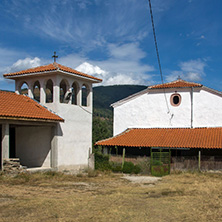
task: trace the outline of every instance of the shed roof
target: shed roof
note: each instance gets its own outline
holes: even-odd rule
[[[222,148],[222,127],[218,127],[216,128],[134,128],[128,129],[122,133],[114,137],[108,139],[102,140],[97,142],[96,145],[113,146],[136,147],[160,147],[165,148],[163,147],[176,148],[207,148],[209,149]]]
[[[34,100],[24,95],[19,95],[13,92],[0,91],[0,118],[15,119],[39,120],[44,121],[42,120],[51,121],[64,121],[64,119],[53,113],[46,108],[44,107]]]
[[[100,82],[103,80],[98,78],[97,78],[93,76],[80,72],[76,70],[62,65],[55,62],[54,63],[42,66],[37,67],[24,70],[12,73],[4,74],[3,76],[6,78],[12,78],[20,76],[27,74],[34,74],[46,72],[55,71],[63,71],[71,74],[75,74],[82,77],[86,77],[90,79],[95,80],[98,82]]]

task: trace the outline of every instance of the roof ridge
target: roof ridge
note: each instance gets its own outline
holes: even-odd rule
[[[191,82],[181,79],[177,79],[177,80],[165,83],[154,85],[148,87],[148,89],[152,89],[167,88],[180,88],[187,87],[189,86],[184,85],[186,86],[174,86],[174,84],[181,83],[187,84],[188,85],[192,85],[190,86],[189,87],[199,87],[203,86],[203,85],[199,83]],[[171,85],[172,85],[172,87],[168,87]]]

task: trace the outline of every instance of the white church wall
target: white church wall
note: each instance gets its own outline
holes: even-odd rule
[[[194,127],[221,127],[222,125],[222,97],[215,93],[206,90],[202,90],[198,93],[194,93]]]
[[[65,120],[65,122],[57,124],[60,126],[59,133],[57,137],[57,168],[60,170],[65,170],[85,168],[88,167],[88,158],[92,151],[92,106],[93,102],[92,95],[92,82],[85,80],[81,77],[77,78],[69,75],[59,73],[52,73],[47,76],[41,75],[37,75],[32,77],[26,78],[28,77],[20,78],[16,83],[16,90],[19,94],[19,88],[24,80],[28,85],[31,89],[36,80],[40,81],[41,94],[46,92],[43,90],[46,86],[47,79],[51,79],[53,83],[53,103],[45,103],[45,95],[40,95],[40,103],[48,108],[53,111]],[[63,103],[60,102],[60,84],[63,79],[66,84],[66,90],[71,92],[72,84],[75,82],[79,87],[77,99],[77,105],[71,103],[71,100]],[[87,99],[87,106],[82,106],[81,101],[82,94],[81,90],[83,85],[86,85],[89,91]]]
[[[81,107],[77,105],[65,104],[57,104],[57,113],[66,120],[64,123],[59,123],[60,128],[59,131],[60,132],[57,138],[58,146],[58,170],[70,169],[74,169],[85,168],[88,166],[88,159],[89,155],[92,151],[92,111],[91,107]]]
[[[88,99],[89,101],[88,106],[76,105],[70,103],[72,102],[64,103],[57,102],[55,103],[49,103],[43,104],[55,112],[65,120],[64,124],[59,122],[61,134],[57,137],[58,143],[58,169],[61,170],[79,169],[88,167],[88,158],[92,151],[92,84],[88,82],[72,79],[67,78],[70,88],[75,80],[77,82],[80,88],[84,83],[88,86],[90,91]],[[58,76],[56,81],[57,89],[58,91],[59,87],[58,87],[63,77]],[[81,90],[80,91],[80,98],[81,96]],[[55,93],[58,94],[59,92]]]
[[[30,126],[26,127],[22,126],[24,127],[16,127],[16,156],[21,159],[20,160],[21,164],[28,167],[50,167],[50,163],[51,137],[51,127],[32,127]]]
[[[163,90],[151,90],[146,93],[128,100],[123,101],[115,105],[114,106],[114,136],[122,132],[128,128],[135,127],[141,128],[172,127],[191,127],[191,88],[185,89],[179,88],[177,89],[166,89],[165,93],[170,112],[168,114],[168,111],[164,95]],[[211,93],[204,90],[195,89],[193,95],[193,111],[194,117],[193,126],[195,127],[222,126],[222,114],[220,111],[222,108],[222,99],[220,96]],[[181,95],[181,104],[178,106],[172,106],[170,102],[170,97],[175,91]]]

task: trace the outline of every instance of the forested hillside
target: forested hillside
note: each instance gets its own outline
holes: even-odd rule
[[[144,90],[147,86],[135,85],[116,85],[112,86],[104,86],[94,87],[93,90],[93,114],[93,145],[96,141],[107,138],[112,136],[113,124],[112,126],[113,120],[113,113],[112,107],[110,107],[111,104],[129,96],[140,91]]]

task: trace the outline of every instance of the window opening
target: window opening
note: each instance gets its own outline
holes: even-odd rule
[[[67,86],[64,80],[62,80],[60,84],[60,103],[65,103],[65,95],[67,91]]]
[[[52,103],[53,101],[53,83],[51,79],[49,79],[46,84],[46,90],[45,88],[46,98],[46,103]]]
[[[78,87],[76,83],[73,83],[72,86],[72,104],[77,105],[77,99]]]
[[[19,93],[22,95],[28,95],[28,86],[26,82],[24,82],[20,88]]]
[[[181,95],[177,93],[175,93],[171,95],[170,101],[172,106],[179,106],[181,102]]]
[[[89,91],[86,85],[84,84],[82,87],[82,106],[88,106],[88,99]]]
[[[39,103],[40,101],[40,85],[39,81],[37,81],[34,83],[33,90],[33,95],[34,99],[38,101]]]

